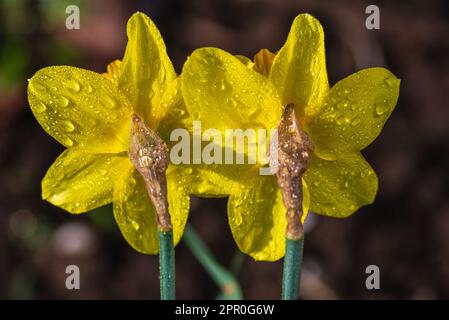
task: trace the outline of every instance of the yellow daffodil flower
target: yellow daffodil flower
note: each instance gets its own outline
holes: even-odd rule
[[[148,196],[143,180],[129,159],[130,131],[133,113],[141,117],[148,126],[167,142],[171,128],[184,127],[189,117],[185,109],[180,89],[180,81],[167,54],[165,45],[157,28],[150,18],[141,13],[136,13],[129,19],[127,27],[128,42],[122,62],[116,61],[108,66],[108,72],[102,75],[91,71],[67,66],[52,66],[40,70],[29,80],[28,97],[33,114],[46,132],[67,148],[49,169],[42,182],[42,198],[72,213],[82,213],[112,202],[115,219],[123,235],[132,247],[143,253],[156,254],[159,248],[155,209]],[[190,178],[190,172],[186,167],[169,165],[166,173],[169,209],[174,231],[174,243],[178,242],[182,235],[189,211],[189,192],[179,181],[186,183]]]
[[[275,54],[265,50],[256,55],[254,63],[240,56],[235,57],[217,48],[202,48],[195,51],[190,57],[183,68],[182,89],[187,108],[195,120],[201,120],[202,129],[215,128],[220,130],[240,128],[276,128],[286,105],[293,104],[302,130],[306,132],[314,144],[314,151],[303,179],[303,209],[305,213],[310,209],[319,214],[335,217],[347,217],[362,206],[373,202],[378,188],[377,175],[359,152],[367,146],[377,137],[396,104],[398,98],[400,81],[390,72],[383,68],[365,69],[347,77],[329,88],[325,62],[324,34],[320,23],[310,15],[303,14],[296,17],[284,46]],[[214,169],[215,177],[209,175],[211,180],[219,181],[216,185],[217,193],[229,193],[228,220],[234,237],[241,251],[250,255],[257,260],[276,260],[284,256],[286,223],[285,210],[275,176],[261,176],[257,167],[261,163],[252,166],[216,165]]]

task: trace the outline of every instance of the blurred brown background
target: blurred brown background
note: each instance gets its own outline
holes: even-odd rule
[[[330,298],[380,299],[432,299],[449,298],[449,43],[449,1],[337,1],[251,0],[150,0],[144,1],[78,0],[0,0],[0,298],[40,299],[119,298],[159,299],[157,256],[145,256],[133,251],[124,240],[114,222],[110,206],[83,215],[73,216],[40,199],[40,182],[46,171],[63,148],[42,130],[31,113],[26,98],[26,79],[46,65],[66,64],[102,72],[108,62],[122,57],[126,42],[125,25],[129,15],[138,10],[148,14],[157,24],[167,44],[169,54],[179,73],[187,56],[198,46],[217,46],[236,54],[252,56],[262,47],[277,51],[285,40],[292,20],[298,13],[309,12],[318,18],[325,28],[328,72],[331,84],[360,69],[373,66],[385,66],[402,79],[399,103],[381,135],[364,153],[379,175],[380,189],[376,202],[345,221],[311,215],[308,221],[301,297],[311,299]],[[236,249],[226,219],[226,201],[222,199],[193,199],[190,221],[223,265],[229,265]],[[238,276],[245,299],[279,298],[282,263],[255,262],[246,257]],[[176,252],[178,298],[197,299],[215,298],[218,289],[182,242]],[[65,267],[70,264],[79,265],[81,270],[81,291],[65,290]],[[365,287],[365,267],[372,264],[378,265],[381,272],[381,290],[368,291]],[[65,29],[65,7],[75,3],[81,8],[81,30]],[[380,6],[381,30],[365,29],[365,8],[369,4]]]

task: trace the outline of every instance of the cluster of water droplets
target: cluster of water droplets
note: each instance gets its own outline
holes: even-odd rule
[[[73,146],[77,142],[84,144],[84,134],[92,136],[97,132],[101,134],[98,127],[112,125],[111,128],[120,120],[122,114],[125,115],[124,108],[119,108],[122,104],[119,98],[115,97],[113,89],[104,87],[100,84],[92,85],[89,80],[90,74],[83,82],[77,77],[66,75],[68,77],[62,77],[59,73],[68,72],[64,70],[59,71],[55,70],[53,74],[49,73],[36,76],[30,81],[29,91],[31,96],[31,107],[37,118],[47,132],[51,133],[55,138],[68,147]]]

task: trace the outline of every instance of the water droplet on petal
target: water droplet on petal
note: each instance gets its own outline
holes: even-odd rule
[[[62,141],[64,145],[68,146],[69,147],[73,146],[74,143],[73,140],[67,137],[63,137]]]
[[[389,109],[389,105],[387,100],[385,99],[379,99],[376,103],[375,109],[376,115],[380,116],[386,113]]]
[[[70,103],[70,101],[67,97],[63,96],[60,96],[59,99],[59,105],[62,107],[68,107]]]
[[[135,220],[130,220],[132,226],[136,231],[139,230],[140,226]]]
[[[234,217],[233,221],[237,227],[241,225],[242,223],[242,218],[241,214],[237,213],[236,213]]]
[[[31,84],[31,88],[37,91],[45,92],[47,89],[44,85],[37,81],[33,81],[29,84]]]
[[[396,82],[397,81],[393,78],[389,77],[390,78],[386,78],[384,82],[385,82],[385,83],[389,88],[393,88]]]
[[[219,86],[220,90],[224,90],[222,91],[226,90],[227,87],[226,84],[225,80],[223,80],[221,81]]]
[[[352,127],[353,126],[356,126],[361,123],[361,119],[360,118],[356,116],[356,117],[353,118],[351,122]]]
[[[106,108],[110,109],[114,109],[118,106],[116,101],[109,97],[108,97],[104,99],[105,104],[104,102]]]
[[[69,120],[64,120],[62,121],[61,122],[61,126],[63,130],[63,131],[68,132],[73,132],[75,129],[75,127],[73,123]]]
[[[88,93],[92,93],[93,91],[93,89],[91,85],[87,85],[86,88],[86,92]]]
[[[33,110],[34,108],[34,111],[38,113],[42,113],[46,111],[47,110],[47,106],[42,102],[41,103],[40,101],[35,104]]]
[[[66,82],[66,84],[67,88],[74,93],[76,93],[80,92],[81,88],[81,86],[79,82],[77,80],[73,79]]]

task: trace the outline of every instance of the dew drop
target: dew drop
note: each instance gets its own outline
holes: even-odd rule
[[[337,109],[341,110],[346,108],[348,105],[348,103],[344,102],[339,102],[337,105]]]
[[[136,231],[139,230],[140,226],[135,220],[130,220],[132,226]]]
[[[42,102],[39,101],[38,103],[34,105],[34,111],[38,113],[42,113],[46,111],[47,110],[47,106]]]
[[[348,122],[348,120],[345,116],[341,116],[336,119],[336,123],[337,125],[341,125],[346,122]]]
[[[354,117],[351,122],[352,127],[353,126],[356,126],[361,123],[361,119],[358,117]]]
[[[231,98],[230,100],[229,98],[229,103],[232,108],[238,107],[237,106],[238,104],[236,99],[235,98]]]
[[[61,122],[61,126],[63,130],[63,131],[68,132],[73,132],[75,129],[75,127],[73,123],[69,120],[64,120],[62,121]]]
[[[73,140],[67,137],[63,137],[62,141],[64,145],[68,146],[69,147],[73,146],[74,143]]]
[[[109,109],[113,109],[117,108],[117,102],[114,100],[110,98],[106,98],[105,101],[105,107],[107,107]]]
[[[79,82],[77,80],[73,79],[66,82],[66,84],[67,88],[74,93],[76,93],[80,92],[81,88],[81,86]]]
[[[223,79],[220,83],[219,87],[221,91],[222,89],[222,91],[226,90],[227,86],[226,87],[226,83]]]
[[[44,92],[46,91],[46,87],[44,85],[37,81],[32,81],[31,84],[31,88],[37,91]]]
[[[233,221],[237,227],[241,225],[242,223],[242,218],[241,214],[236,214],[234,217]]]
[[[86,92],[88,93],[92,93],[93,91],[93,87],[91,85],[87,85],[86,88]]]
[[[387,100],[385,99],[381,99],[376,102],[375,110],[376,114],[376,115],[380,116],[384,114],[389,110],[389,106]]]
[[[386,78],[384,82],[385,82],[385,83],[389,88],[393,88],[395,84],[395,82],[396,82],[394,78],[388,77],[390,78]]]
[[[59,99],[59,105],[62,107],[68,107],[70,103],[70,101],[67,97],[63,96],[60,96]]]

